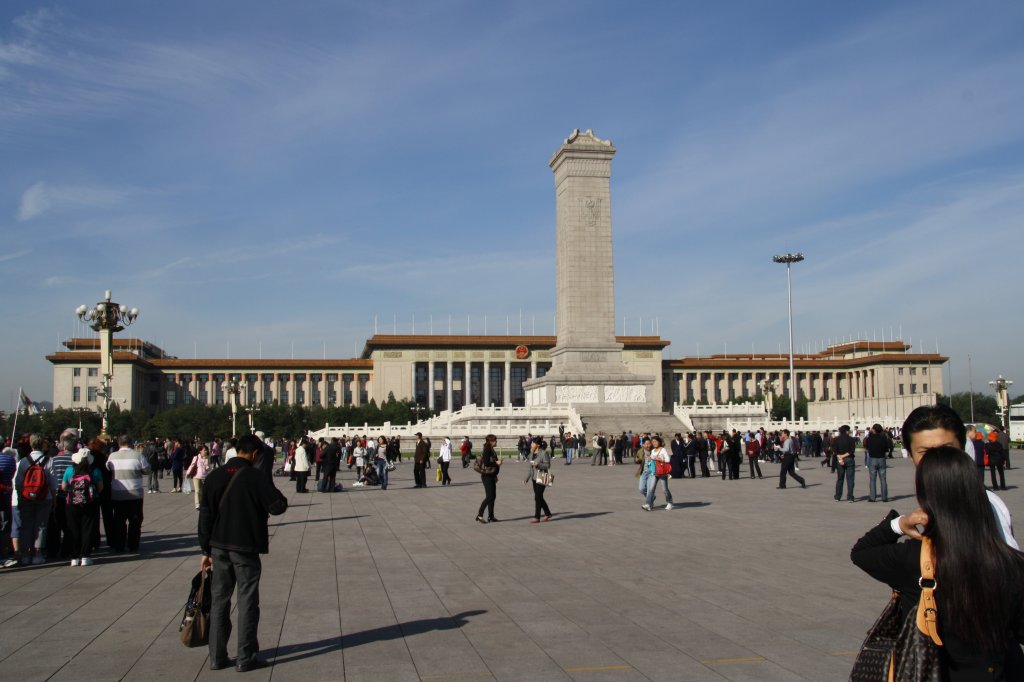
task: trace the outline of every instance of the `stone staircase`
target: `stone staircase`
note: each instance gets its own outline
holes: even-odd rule
[[[588,438],[592,438],[598,431],[602,431],[606,434],[619,434],[624,432],[660,434],[668,441],[677,433],[685,433],[690,430],[684,422],[672,414],[664,413],[654,413],[616,416],[608,415],[589,415],[582,413],[580,417],[585,427],[585,432]]]

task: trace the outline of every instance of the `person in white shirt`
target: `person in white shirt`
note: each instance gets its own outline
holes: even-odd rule
[[[444,437],[443,441],[440,447],[440,453],[438,457],[438,462],[442,476],[441,482],[442,486],[451,484],[451,479],[449,475],[449,468],[452,456],[452,444],[449,437]]]

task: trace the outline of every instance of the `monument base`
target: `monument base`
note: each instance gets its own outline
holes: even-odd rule
[[[660,410],[654,387],[655,377],[616,373],[593,372],[583,375],[569,376],[559,373],[551,373],[540,378],[524,383],[526,407],[536,407],[550,405],[570,406],[579,411],[584,410],[590,413],[627,414],[642,414]]]

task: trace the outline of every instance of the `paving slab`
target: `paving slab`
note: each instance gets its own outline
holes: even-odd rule
[[[499,481],[496,512],[501,522],[483,525],[473,521],[484,490],[472,470],[452,469],[455,486],[413,489],[411,463],[400,464],[388,490],[351,487],[351,472],[342,471],[346,492],[297,494],[286,478],[275,479],[292,503],[287,513],[271,519],[271,553],[262,559],[260,644],[271,668],[246,675],[251,680],[448,681],[814,680],[845,680],[861,640],[888,598],[888,590],[859,572],[849,561],[850,546],[893,507],[904,512],[915,508],[912,464],[899,458],[888,471],[891,504],[867,502],[867,471],[858,468],[856,505],[832,500],[834,476],[811,461],[802,466],[809,488],[776,489],[777,465],[763,464],[765,480],[682,479],[670,481],[676,508],[666,512],[661,488],[654,512],[643,512],[634,467],[555,466],[556,482],[546,496],[555,515],[550,522],[532,523],[532,490],[522,485],[526,465],[509,461]],[[177,635],[189,583],[197,569],[196,514],[189,495],[146,495],[142,546],[139,555],[99,553],[92,568],[51,564],[0,571],[0,668],[18,680],[215,680],[231,674],[209,671],[206,649],[185,649]],[[1018,469],[1007,472],[1010,490],[1001,494],[1014,516],[1024,517],[1024,487],[1015,485]]]

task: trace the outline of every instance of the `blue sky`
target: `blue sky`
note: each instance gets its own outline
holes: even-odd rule
[[[900,334],[917,348],[952,355],[952,390],[966,390],[969,354],[976,390],[1000,373],[1024,383],[1013,269],[1024,242],[1024,7],[1011,2],[649,2],[115,2],[38,4],[7,0],[0,8],[0,259],[8,283],[4,332],[0,337],[0,402],[5,409],[20,384],[34,400],[50,399],[52,373],[43,356],[77,331],[73,310],[112,289],[116,300],[143,311],[131,332],[183,357],[291,357],[352,357],[379,322],[380,331],[433,331],[471,333],[513,331],[551,333],[554,307],[554,191],[547,159],[573,128],[590,128],[617,146],[612,185],[618,327],[649,334],[654,318],[672,356],[717,352],[777,351],[786,344],[784,268],[771,262],[772,253],[803,251],[808,259],[793,270],[795,334],[798,350],[845,338]]]

